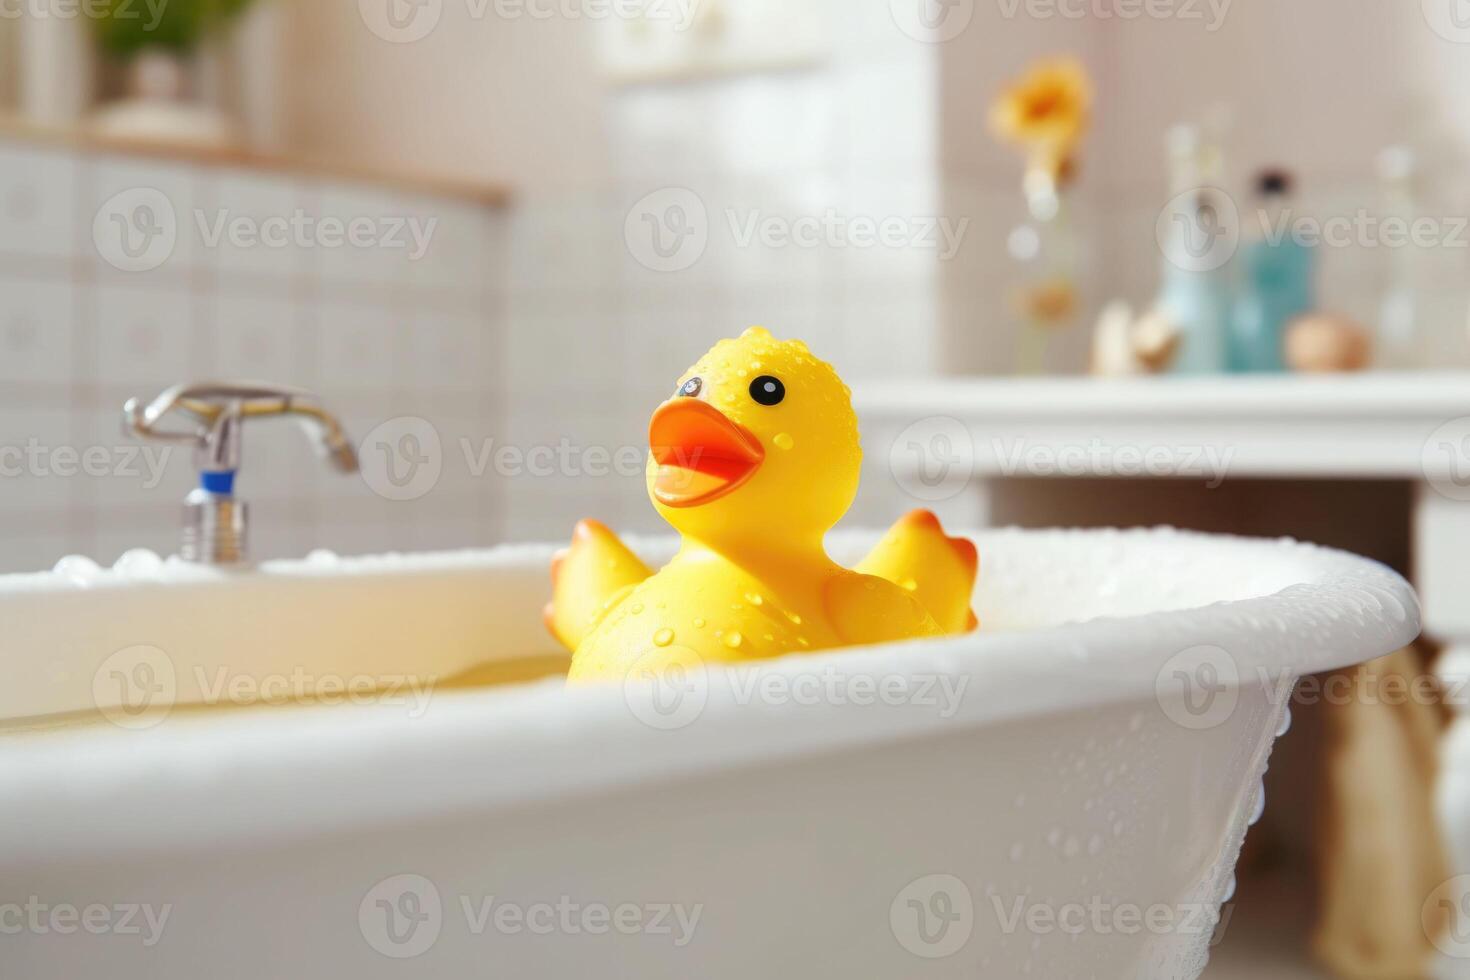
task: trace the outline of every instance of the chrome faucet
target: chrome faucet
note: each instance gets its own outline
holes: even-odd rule
[[[185,498],[180,554],[185,560],[210,564],[233,564],[247,560],[248,505],[234,496],[234,483],[241,464],[243,423],[249,419],[292,415],[315,437],[321,451],[335,469],[346,474],[358,471],[357,453],[337,419],[320,406],[317,399],[308,392],[268,384],[245,382],[223,382],[174,386],[144,405],[134,397],[123,406],[127,429],[143,439],[192,444],[201,484]],[[176,412],[185,416],[190,423],[186,428],[166,429],[158,426],[165,416]]]

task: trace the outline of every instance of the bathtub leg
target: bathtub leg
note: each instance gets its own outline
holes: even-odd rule
[[[1440,954],[1432,975],[1439,980],[1470,980],[1470,646],[1452,646],[1443,653],[1437,672],[1457,715],[1442,743],[1436,803],[1451,867],[1449,882],[1425,904],[1435,906],[1448,920],[1437,944]]]

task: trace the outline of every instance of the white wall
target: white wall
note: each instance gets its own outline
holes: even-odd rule
[[[393,43],[373,34],[360,15],[358,3],[296,3],[287,32],[289,131],[296,146],[307,152],[351,157],[389,168],[408,168],[477,179],[503,179],[524,190],[598,183],[609,170],[600,85],[596,70],[594,22],[584,20],[477,17],[466,0],[448,0],[440,5],[442,19],[428,36],[410,43]]]
[[[605,58],[629,47],[619,21],[476,20],[461,3],[445,2],[443,19],[428,39],[390,45],[366,30],[353,5],[314,7],[299,32],[298,86],[322,86],[298,111],[295,129],[313,149],[371,155],[375,161],[509,181],[516,188],[508,311],[509,411],[502,440],[525,449],[562,443],[615,452],[646,443],[647,419],[684,370],[716,340],[760,322],[780,335],[801,336],[853,381],[889,373],[923,374],[935,370],[937,261],[923,249],[767,246],[740,238],[748,221],[769,218],[785,223],[834,213],[842,218],[935,215],[941,206],[937,176],[937,50],[901,35],[884,4],[720,5],[706,1],[718,21],[670,40],[705,53],[695,74],[631,85],[602,69]],[[563,473],[506,481],[510,537],[559,539],[581,517],[593,515],[627,526],[658,527],[647,501],[639,470],[600,477]],[[696,262],[671,272],[648,269],[624,229],[635,204],[673,188],[696,197],[707,247]]]

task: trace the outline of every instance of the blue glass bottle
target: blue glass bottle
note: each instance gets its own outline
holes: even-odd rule
[[[1154,306],[1177,329],[1180,343],[1167,371],[1174,374],[1216,374],[1226,372],[1228,360],[1228,336],[1233,289],[1227,264],[1233,241],[1223,224],[1227,207],[1222,192],[1203,186],[1176,197],[1167,216],[1175,225],[1165,244],[1160,289]]]
[[[1228,345],[1230,371],[1236,373],[1286,371],[1283,349],[1285,329],[1294,318],[1315,309],[1315,255],[1312,249],[1292,235],[1289,205],[1292,183],[1289,173],[1272,169],[1257,176],[1255,191],[1256,207],[1243,223],[1252,234],[1241,249],[1239,287],[1231,312]]]
[[[1224,168],[1219,136],[1198,125],[1186,124],[1173,128],[1168,135],[1169,168],[1173,195],[1156,229],[1163,257],[1156,308],[1178,332],[1178,346],[1167,370],[1175,374],[1216,374],[1227,370],[1229,318],[1233,291],[1229,266],[1238,239],[1237,208],[1218,186]]]

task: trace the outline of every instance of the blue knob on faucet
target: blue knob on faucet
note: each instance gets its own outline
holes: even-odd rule
[[[213,472],[205,471],[200,473],[200,485],[202,489],[211,494],[226,496],[232,496],[237,471],[231,470],[227,471]]]

